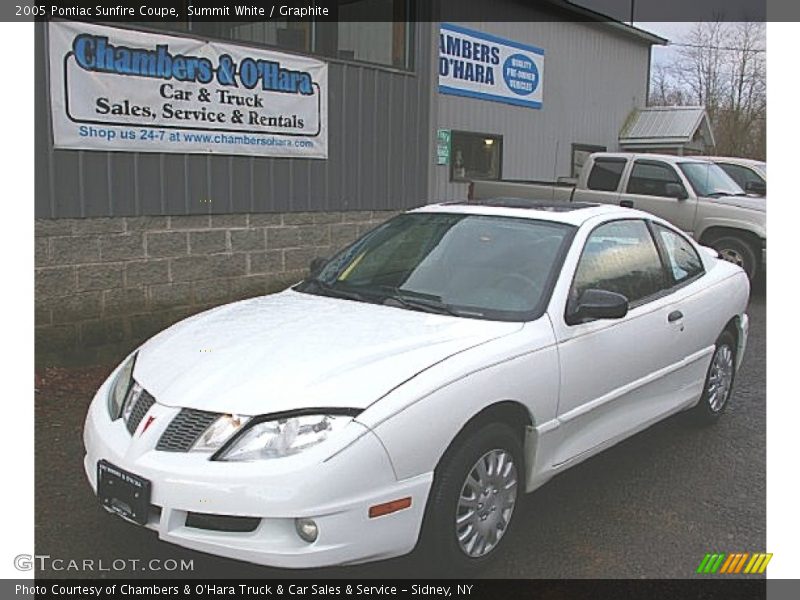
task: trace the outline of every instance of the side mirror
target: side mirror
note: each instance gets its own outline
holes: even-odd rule
[[[758,181],[748,181],[745,187],[745,191],[750,194],[753,194],[762,196],[766,195],[766,183]]]
[[[328,258],[322,257],[316,257],[310,262],[309,269],[310,274],[312,277],[318,274],[324,267],[328,263]]]
[[[628,300],[623,294],[597,289],[587,289],[581,295],[574,309],[568,316],[567,320],[570,325],[597,319],[618,319],[623,317],[627,314],[629,306]]]
[[[665,193],[667,197],[674,198],[678,200],[684,200],[688,198],[688,195],[682,185],[678,183],[667,183],[665,186]]]

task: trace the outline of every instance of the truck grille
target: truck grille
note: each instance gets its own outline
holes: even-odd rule
[[[156,445],[156,449],[161,451],[182,452],[188,452],[194,444],[211,424],[221,416],[219,413],[184,408],[169,424]]]
[[[151,394],[142,388],[140,395],[134,401],[135,403],[129,416],[125,424],[128,431],[131,435],[135,432],[144,416],[148,412],[155,402],[155,400]]]

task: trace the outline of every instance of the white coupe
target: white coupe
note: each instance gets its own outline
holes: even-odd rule
[[[747,341],[749,284],[744,272],[653,215],[609,205],[540,203],[504,199],[431,205],[404,213],[379,226],[329,260],[315,262],[308,279],[280,293],[221,306],[179,322],[143,344],[119,366],[97,392],[85,421],[85,472],[105,509],[156,531],[162,540],[206,552],[279,567],[310,567],[364,562],[410,553],[419,543],[455,568],[473,568],[498,555],[520,509],[520,498],[558,473],[672,414],[689,408],[701,421],[714,421],[726,407]]]

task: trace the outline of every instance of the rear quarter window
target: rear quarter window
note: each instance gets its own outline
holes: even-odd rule
[[[601,191],[616,191],[619,185],[620,179],[626,163],[626,159],[597,158],[594,162],[587,181],[587,188],[592,190]]]
[[[698,253],[694,247],[685,237],[670,229],[654,222],[653,228],[666,256],[667,264],[669,270],[675,283],[680,284],[688,281],[704,273],[703,263]]]

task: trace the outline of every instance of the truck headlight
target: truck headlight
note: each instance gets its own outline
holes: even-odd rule
[[[112,420],[120,418],[125,400],[131,387],[133,382],[132,374],[138,352],[128,357],[128,358],[119,370],[110,389],[108,396],[108,406],[109,414]]]
[[[354,418],[349,415],[319,414],[315,415],[302,415],[265,420],[254,422],[230,442],[214,459],[224,461],[250,461],[277,458],[293,455],[321,443],[348,424]]]

